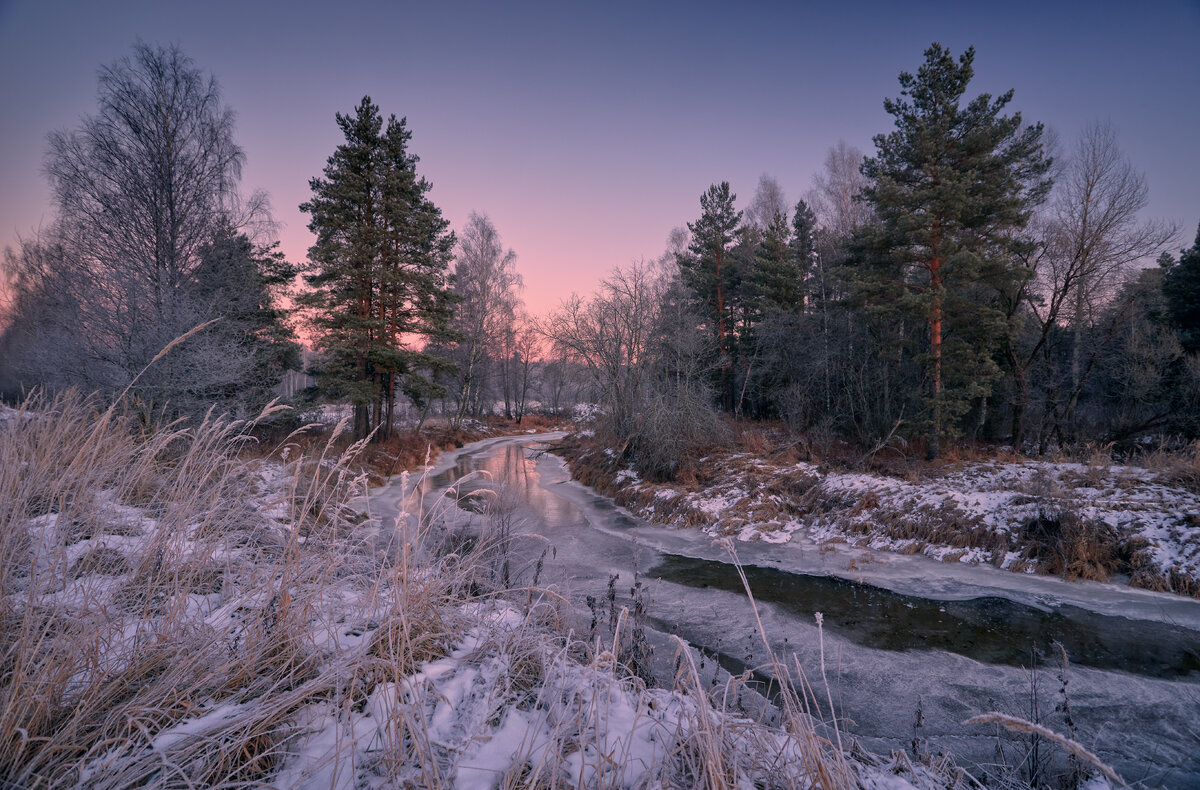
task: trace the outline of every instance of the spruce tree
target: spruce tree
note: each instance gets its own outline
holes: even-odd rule
[[[1047,194],[1049,161],[1042,149],[1042,125],[1023,126],[1020,115],[1000,115],[1012,97],[1012,90],[994,99],[982,93],[964,106],[961,101],[973,74],[974,49],[969,47],[956,63],[950,52],[936,43],[927,50],[918,74],[900,73],[901,98],[884,100],[885,110],[895,118],[895,131],[875,137],[876,155],[864,161],[862,171],[871,181],[862,193],[879,220],[861,238],[860,295],[880,306],[880,300],[900,311],[919,316],[928,330],[928,355],[924,361],[929,388],[926,404],[929,417],[929,458],[937,457],[947,421],[965,412],[972,399],[986,395],[988,382],[998,373],[988,347],[1004,328],[1002,314],[986,301],[990,292],[1023,275],[1009,255],[1033,208]]]
[[[816,218],[812,210],[804,200],[799,200],[794,209],[791,225],[791,234],[788,246],[801,290],[800,297],[801,302],[798,309],[803,309],[807,283],[815,266],[817,258]]]
[[[790,246],[790,233],[787,220],[783,214],[775,213],[768,223],[756,250],[755,263],[750,280],[749,294],[754,322],[760,321],[767,312],[774,310],[800,311],[803,306],[803,299],[801,270]]]
[[[224,341],[218,348],[239,348],[248,361],[241,376],[205,393],[204,401],[240,401],[253,411],[259,409],[271,400],[274,388],[288,370],[301,368],[300,347],[293,330],[286,322],[286,311],[279,302],[297,275],[297,267],[286,260],[277,242],[257,246],[245,234],[226,227],[211,243],[200,250],[200,261],[188,285],[189,296],[197,305],[198,315],[219,315],[222,320],[208,331]]]
[[[1196,240],[1192,247],[1181,252],[1179,261],[1167,267],[1163,285],[1163,291],[1182,346],[1189,353],[1200,352],[1200,229],[1198,229]]]
[[[411,136],[404,120],[390,116],[385,127],[379,108],[366,96],[352,115],[335,115],[345,140],[328,159],[323,178],[310,179],[313,197],[299,208],[312,216],[309,227],[318,237],[309,251],[309,264],[305,279],[310,288],[301,301],[310,309],[318,347],[324,354],[318,379],[333,396],[347,400],[354,408],[354,436],[362,439],[378,427],[377,439],[390,436],[392,408],[397,388],[418,401],[430,397],[438,389],[421,371],[439,371],[446,363],[411,346],[413,338],[445,339],[451,311],[447,272],[455,239],[439,209],[425,196],[432,186],[415,172],[418,158],[406,150]]]

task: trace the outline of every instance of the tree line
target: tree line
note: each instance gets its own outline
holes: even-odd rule
[[[975,51],[957,57],[935,43],[916,74],[900,73],[900,97],[884,100],[895,128],[875,137],[870,157],[842,143],[832,149],[808,199],[787,206],[777,181],[765,175],[744,211],[725,181],[701,194],[699,218],[673,234],[669,249],[656,266],[618,270],[591,300],[569,303],[550,321],[558,352],[584,365],[604,387],[609,427],[644,473],[670,476],[689,447],[704,448],[723,436],[713,411],[751,419],[780,419],[811,436],[852,440],[868,449],[899,443],[937,458],[948,441],[987,441],[1034,453],[1089,442],[1134,443],[1200,436],[1200,309],[1200,240],[1177,259],[1167,251],[1178,235],[1173,224],[1139,219],[1148,197],[1144,179],[1122,153],[1110,125],[1092,124],[1064,154],[1041,126],[1004,112],[1013,95],[967,97]]]
[[[356,438],[391,436],[398,403],[415,406],[424,417],[434,405],[456,426],[469,417],[491,413],[499,400],[505,414],[519,421],[537,393],[556,409],[576,387],[570,366],[540,359],[542,331],[523,309],[514,255],[485,214],[473,214],[458,237],[428,195],[432,185],[419,174],[406,119],[384,116],[369,96],[336,122],[344,138],[310,186],[312,197],[300,206],[316,239],[303,263],[288,263],[271,240],[274,227],[265,195],[244,195],[238,186],[245,155],[234,139],[234,118],[215,81],[177,48],[138,44],[131,55],[100,70],[98,112],[71,130],[51,133],[45,166],[57,212],[52,226],[4,253],[5,319],[0,337],[0,392],[13,399],[34,386],[127,393],[144,409],[172,415],[196,415],[210,408],[253,414],[272,398],[281,376],[301,364],[301,335],[314,346],[308,370],[318,383],[307,399],[349,404]]]
[[[100,70],[99,111],[73,130],[50,134],[46,168],[58,214],[52,227],[4,254],[8,321],[0,335],[0,389],[11,395],[35,385],[132,392],[146,407],[187,414],[211,407],[248,413],[264,404],[284,371],[299,366],[301,334],[313,344],[314,396],[351,405],[355,436],[388,437],[401,404],[424,417],[436,411],[452,424],[497,411],[518,420],[535,404],[560,413],[581,400],[600,402],[608,431],[645,473],[669,476],[688,453],[724,438],[727,416],[780,420],[813,436],[849,439],[869,448],[904,442],[935,458],[949,441],[984,440],[1036,452],[1075,443],[1200,435],[1200,243],[1174,258],[1175,227],[1139,218],[1148,198],[1144,180],[1122,153],[1111,127],[1093,124],[1065,154],[1041,127],[1006,111],[1013,94],[967,96],[975,56],[931,46],[916,74],[901,73],[899,97],[884,101],[895,128],[876,137],[870,157],[839,142],[805,199],[789,205],[778,182],[765,175],[743,209],[725,181],[704,191],[696,220],[673,232],[660,259],[617,268],[590,297],[573,296],[541,320],[525,313],[515,255],[487,216],[476,212],[456,234],[430,198],[405,118],[385,116],[369,96],[336,122],[343,136],[302,206],[315,239],[304,263],[290,263],[277,251],[266,197],[238,188],[244,157],[216,82],[177,49],[136,45],[132,55]]]

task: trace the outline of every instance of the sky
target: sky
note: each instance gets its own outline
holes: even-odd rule
[[[841,139],[871,154],[873,136],[892,128],[882,100],[899,95],[898,73],[918,69],[925,49],[936,40],[956,53],[975,46],[975,77],[967,93],[1016,91],[1010,108],[1051,128],[1069,145],[1091,121],[1111,122],[1124,151],[1147,179],[1151,199],[1144,215],[1178,222],[1181,247],[1191,245],[1200,215],[1200,0],[969,3],[643,2],[305,2],[0,0],[0,248],[51,223],[55,214],[42,170],[48,132],[72,128],[96,109],[96,70],[130,53],[134,41],[179,46],[199,67],[215,75],[238,119],[236,137],[246,156],[242,186],[269,192],[283,252],[301,262],[313,238],[298,207],[341,138],[334,119],[369,94],[385,113],[407,118],[419,172],[434,184],[430,195],[456,229],[475,211],[487,214],[517,256],[530,312],[544,313],[572,292],[588,293],[611,268],[662,254],[670,230],[699,217],[699,196],[711,184],[727,179],[744,208],[762,173],[777,178],[792,203],[810,189],[828,149]]]

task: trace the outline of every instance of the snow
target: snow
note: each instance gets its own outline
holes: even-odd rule
[[[544,674],[540,688],[514,693],[508,673],[514,629],[525,625],[525,616],[510,604],[498,602],[491,606],[467,605],[458,612],[476,621],[448,656],[425,664],[401,682],[377,684],[361,713],[347,715],[328,705],[314,705],[298,718],[306,732],[275,783],[280,786],[312,788],[371,786],[389,777],[416,782],[423,771],[434,771],[450,788],[490,790],[516,769],[562,777],[568,786],[641,787],[657,779],[678,739],[687,735],[698,712],[692,700],[675,692],[644,689],[617,674],[610,656],[579,665],[546,639],[538,644]],[[397,725],[402,721],[419,729],[420,738],[439,759],[434,763],[414,762],[385,769],[379,753],[398,759]],[[200,730],[200,722],[187,720],[159,739],[182,738]]]
[[[693,749],[704,732],[717,731],[742,788],[774,782],[807,787],[806,763],[795,735],[675,689],[644,688],[603,645],[580,645],[551,628],[523,596],[484,598],[446,605],[438,614],[452,624],[444,651],[403,674],[395,662],[374,658],[369,651],[401,599],[401,584],[421,585],[433,571],[419,567],[407,579],[389,578],[383,561],[395,526],[404,531],[421,482],[403,474],[375,507],[358,506],[372,517],[337,534],[299,534],[293,519],[294,476],[283,464],[262,463],[249,479],[245,499],[255,518],[228,535],[204,536],[191,525],[173,526],[170,517],[118,501],[111,491],[96,491],[93,532],[64,545],[57,514],[40,515],[28,521],[38,564],[74,563],[92,551],[111,550],[133,563],[153,548],[174,563],[199,561],[219,565],[229,578],[218,593],[184,595],[181,609],[206,638],[223,639],[246,632],[250,618],[272,606],[272,585],[242,584],[265,568],[254,565],[258,548],[335,553],[319,592],[309,601],[302,640],[321,664],[313,689],[282,717],[286,747],[269,784],[279,787],[356,789],[406,784],[488,789],[509,782],[533,785],[639,787],[671,784],[676,756]],[[236,693],[192,700],[173,722],[168,716],[146,732],[143,750],[168,765],[193,749],[220,742],[220,735],[264,715],[262,698],[243,699]],[[716,524],[754,511],[745,502],[760,493],[741,482],[701,496],[664,487],[652,499],[664,508],[678,499]],[[131,575],[91,573],[69,580],[45,600],[79,608],[110,599]],[[944,785],[944,778],[891,765],[854,763],[861,785],[886,790]],[[760,496],[783,513],[776,521],[743,523],[735,534],[742,540],[779,543],[812,524],[790,513],[777,492]],[[144,645],[144,624],[130,617],[107,639],[105,660],[115,667],[131,660]],[[80,780],[102,776],[112,760],[138,757],[127,752],[93,755]],[[871,491],[872,480],[847,476],[839,490]],[[647,485],[629,468],[618,473],[618,484],[634,487]],[[792,469],[798,478],[818,477],[816,468]],[[456,457],[448,453],[434,468],[450,468]],[[774,469],[755,462],[766,477]],[[395,510],[389,521],[378,511]]]
[[[710,483],[688,492],[639,480],[630,470],[620,470],[612,482],[631,494],[619,497],[643,517],[681,526],[699,523],[712,537],[733,536],[744,542],[787,543],[797,534],[820,543],[847,543],[880,551],[919,553],[944,562],[992,564],[1008,570],[1036,571],[1038,562],[1030,560],[1023,537],[1028,524],[1040,518],[1053,521],[1069,517],[1113,530],[1127,545],[1141,545],[1142,558],[1162,577],[1200,578],[1200,494],[1164,482],[1157,473],[1141,467],[1042,461],[961,463],[943,472],[912,480],[867,473],[828,471],[811,464],[776,465],[740,454],[705,459]]]
[[[575,406],[573,411],[572,420],[577,423],[585,423],[594,419],[603,413],[603,407],[595,403],[580,403]]]
[[[641,479],[631,466],[618,472],[614,480],[615,483],[619,485],[626,483],[637,483],[641,482]]]
[[[913,785],[902,777],[891,774],[875,774],[863,783],[864,790],[913,790]]]
[[[211,731],[218,731],[245,713],[245,706],[237,703],[227,703],[206,711],[203,715],[184,718],[170,728],[159,733],[151,742],[151,749],[163,752],[167,752],[173,747],[190,738],[199,738]]]

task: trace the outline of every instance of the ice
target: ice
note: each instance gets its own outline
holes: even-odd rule
[[[998,743],[1011,750],[1014,742],[982,726],[964,727],[963,720],[998,707],[1019,715],[1027,712],[1032,681],[1038,678],[1040,702],[1052,728],[1064,725],[1053,719],[1059,684],[1049,663],[1036,670],[984,663],[951,653],[926,650],[898,651],[864,647],[830,631],[827,621],[824,638],[829,687],[839,720],[877,755],[909,748],[918,699],[924,710],[923,741],[932,752],[942,748],[958,754],[970,766],[992,761]],[[1049,611],[1066,604],[1097,613],[1200,630],[1200,603],[1187,598],[1109,583],[1067,581],[1055,577],[1014,573],[980,563],[980,557],[967,551],[955,562],[844,545],[831,552],[795,521],[783,528],[793,534],[787,543],[769,543],[778,531],[746,528],[736,549],[742,562],[793,572],[835,576],[925,598],[949,601],[995,596]],[[1200,771],[1200,757],[1194,747],[1200,684],[1195,676],[1172,679],[1143,677],[1119,671],[1071,667],[1070,696],[1080,740],[1114,762],[1126,778],[1151,777],[1153,782],[1186,787],[1186,777]],[[621,573],[620,585],[627,588],[636,566],[644,576],[664,553],[729,560],[724,549],[696,531],[649,524],[571,480],[560,460],[543,455],[537,463],[538,489],[571,502],[583,519],[578,523],[547,525],[544,533],[557,549],[558,561],[548,564],[542,579],[568,581],[576,596],[602,596],[609,573]],[[650,612],[667,629],[695,644],[755,667],[765,661],[754,618],[743,595],[649,580]],[[772,645],[782,656],[797,655],[823,708],[826,688],[818,672],[817,630],[810,614],[802,619],[765,602],[758,607]],[[1023,465],[998,465],[969,473],[977,487],[960,499],[969,508],[997,508],[1010,495],[1002,487],[1046,472]],[[909,482],[887,479],[881,488],[929,502],[945,496],[950,484],[931,492],[913,491]],[[702,497],[715,512],[730,503],[727,492],[749,490],[732,479],[719,495]],[[844,489],[861,490],[877,481],[871,475],[848,475],[836,481]],[[1067,465],[1060,474],[1078,474],[1087,467]],[[998,558],[1007,565],[1016,560],[1012,552]],[[792,471],[808,475],[813,470],[802,466]],[[1131,475],[1134,480],[1153,480],[1151,476]]]

